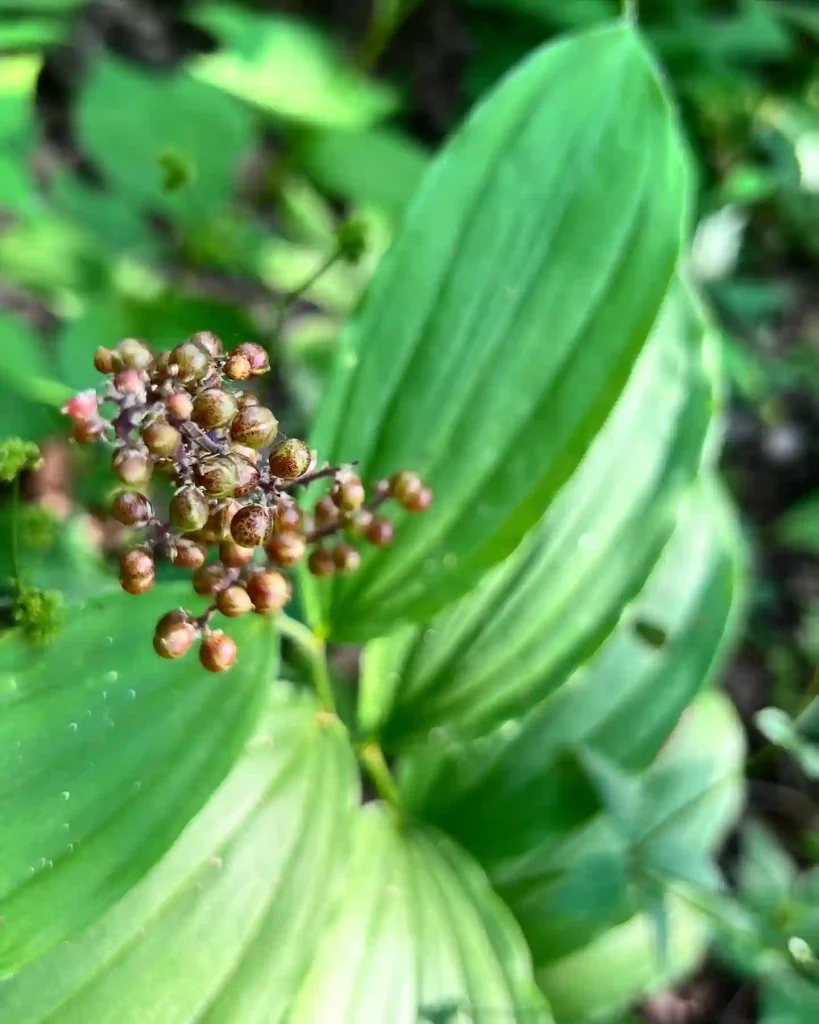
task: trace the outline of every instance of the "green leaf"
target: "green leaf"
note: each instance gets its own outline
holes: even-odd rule
[[[769,742],[781,748],[790,754],[810,779],[819,779],[819,745],[799,733],[799,723],[794,721],[783,709],[776,707],[767,707],[760,710],[755,717],[756,726]]]
[[[179,73],[161,75],[147,73],[110,57],[95,62],[93,72],[81,91],[76,113],[78,132],[83,148],[101,169],[108,185],[132,204],[193,223],[219,212],[232,198],[241,161],[248,155],[253,144],[252,116],[240,104],[217,89]],[[181,161],[188,169],[187,181],[179,188],[167,189],[167,159]]]
[[[0,987],[0,1017],[22,1024],[108,1024],[113,1012],[123,1024],[190,1024],[194,1021],[223,1024],[289,1020],[288,1008],[325,926],[342,869],[358,795],[354,762],[341,725],[317,713],[314,702],[278,683],[260,726],[232,771],[164,857],[141,882],[93,924]]]
[[[0,50],[38,50],[60,42],[66,33],[66,24],[52,18],[29,16],[22,17],[18,15],[9,20],[0,20]]]
[[[370,804],[361,814],[342,901],[333,926],[318,949],[316,960],[289,1020],[294,1024],[357,1024],[364,1021],[415,1024],[419,1021],[500,1020],[530,1024],[552,1020],[532,980],[529,955],[510,914],[494,894],[482,872],[462,850],[434,830],[395,823],[389,810]]]
[[[759,823],[751,822],[742,831],[742,848],[739,862],[738,887],[742,902],[758,912],[773,915],[781,908],[790,902],[797,875],[797,866],[771,832]]]
[[[196,58],[191,65],[191,72],[197,78],[278,117],[337,127],[363,127],[390,112],[395,105],[393,96],[385,86],[369,81],[347,64],[324,38],[306,25],[281,16],[262,16],[224,3],[205,4],[196,12],[196,20],[222,42],[222,48],[214,53]]]
[[[776,522],[776,533],[778,542],[785,546],[811,552],[819,552],[819,494],[811,494],[793,506]]]
[[[441,724],[460,734],[480,731],[528,708],[550,693],[598,647],[617,622],[623,607],[644,583],[673,527],[677,503],[699,469],[710,416],[711,394],[701,354],[702,326],[684,292],[675,292],[624,393],[585,459],[540,523],[510,558],[483,581],[473,594],[439,615],[410,642],[404,632],[400,686],[389,687],[371,668],[378,649],[394,644],[393,638],[373,641],[366,649],[362,685],[361,725],[368,732],[378,732],[391,747]],[[656,624],[645,616],[634,624],[637,633],[657,635]]]
[[[680,251],[688,196],[687,177],[676,122],[646,50],[630,27],[618,26],[540,50],[487,99],[434,162],[356,317],[342,339],[336,376],[318,419],[313,445],[331,462],[358,460],[364,477],[371,481],[405,467],[419,471],[435,489],[436,504],[422,516],[401,518],[396,542],[384,551],[365,555],[362,570],[348,581],[336,580],[328,594],[331,631],[337,638],[356,639],[381,633],[403,618],[422,622],[473,587],[487,569],[510,554],[579,464],[620,393],[658,313]]]
[[[257,618],[227,627],[241,645],[239,665],[226,677],[209,675],[200,666],[195,652],[175,664],[158,659],[150,644],[154,625],[162,613],[189,601],[189,587],[168,584],[138,599],[120,592],[107,592],[77,607],[54,645],[35,655],[14,639],[0,642],[0,822],[0,893],[4,922],[0,935],[0,972],[13,971],[82,928],[127,892],[160,858],[226,774],[253,725],[260,700],[272,677],[278,647],[270,622]]]

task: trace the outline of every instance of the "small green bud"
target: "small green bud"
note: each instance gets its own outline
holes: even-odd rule
[[[358,263],[365,254],[367,242],[365,225],[361,221],[349,220],[338,227],[336,231],[336,238],[340,256],[347,262],[351,264]]]

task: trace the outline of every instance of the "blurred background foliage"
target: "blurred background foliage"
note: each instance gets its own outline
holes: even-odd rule
[[[289,0],[227,3],[191,0],[0,0],[0,437],[15,434],[43,444],[44,467],[26,479],[20,534],[23,573],[30,582],[76,594],[98,587],[121,536],[104,514],[111,483],[105,458],[64,445],[58,409],[69,392],[93,383],[92,352],[129,334],[165,348],[195,330],[212,329],[229,343],[256,339],[270,347],[276,360],[268,397],[288,432],[303,433],[322,390],[339,330],[395,230],[433,151],[471,105],[509,68],[542,41],[619,16],[620,0]],[[730,401],[724,468],[756,550],[757,570],[748,634],[726,682],[750,732],[750,813],[768,824],[726,855],[729,875],[740,874],[748,913],[782,928],[781,906],[811,906],[816,883],[793,880],[819,860],[819,822],[814,785],[819,775],[819,162],[819,5],[808,0],[639,0],[639,20],[672,84],[683,114],[699,188],[691,268],[719,322]],[[703,1020],[753,1020],[756,988],[745,979],[764,972],[747,948],[724,953],[731,970],[710,966],[673,1005],[707,1007]],[[770,997],[779,1021],[803,1021],[798,971]],[[337,231],[350,220],[362,225],[367,245],[360,261],[338,260]],[[643,1008],[647,1019],[672,1020],[668,1006],[655,1002]],[[0,572],[11,575],[10,557],[0,547]],[[299,293],[282,324],[283,302]]]

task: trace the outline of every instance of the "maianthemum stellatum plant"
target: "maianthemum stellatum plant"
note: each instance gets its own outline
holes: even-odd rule
[[[429,170],[387,256],[339,343],[338,365],[309,440],[255,464],[249,529],[267,547],[276,597],[154,581],[155,556],[194,566],[205,544],[226,544],[227,569],[248,536],[181,536],[208,527],[213,500],[234,500],[243,485],[224,445],[276,446],[271,417],[227,394],[224,379],[252,352],[219,350],[206,333],[164,357],[133,344],[97,356],[113,377],[114,421],[81,395],[70,408],[79,437],[109,434],[122,482],[144,484],[148,459],[171,459],[175,488],[169,526],[138,489],[117,501],[119,517],[148,527],[136,555],[123,561],[123,590],[115,586],[69,610],[66,626],[51,646],[34,653],[13,635],[0,642],[0,1018],[18,1024],[597,1020],[692,966],[703,953],[709,930],[695,893],[720,884],[712,857],[741,801],[742,738],[730,706],[706,687],[736,626],[741,552],[729,509],[711,472],[719,435],[717,371],[707,325],[683,273],[689,211],[689,177],[677,120],[656,69],[630,21],[538,51],[499,86],[453,137]],[[389,545],[367,544],[351,517],[389,491],[393,504]],[[360,686],[355,701],[332,677],[327,644],[363,645]],[[332,572],[310,573],[303,549],[328,550],[320,517],[350,528]],[[166,658],[218,627],[219,648],[196,657]],[[280,637],[304,676],[280,682]],[[282,563],[276,517],[288,516],[291,549]]]

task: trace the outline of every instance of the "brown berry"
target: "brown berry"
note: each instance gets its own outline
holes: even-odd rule
[[[167,398],[165,405],[168,414],[179,420],[186,421],[190,419],[193,411],[193,401],[189,395],[185,392],[176,392]]]
[[[393,523],[387,518],[383,516],[374,516],[367,530],[365,535],[368,541],[375,546],[381,548],[387,546],[393,539],[395,531]]]
[[[332,557],[336,568],[339,572],[350,573],[355,571],[361,566],[361,555],[357,548],[347,542],[343,542],[332,548]]]
[[[230,578],[230,570],[220,563],[208,563],[195,571],[192,578],[193,588],[198,595],[205,597],[212,597],[226,586]]]
[[[174,458],[181,444],[182,440],[180,432],[164,420],[158,420],[143,428],[141,436],[143,441],[151,454],[161,458]]]
[[[232,668],[237,659],[237,645],[233,639],[221,631],[213,631],[206,634],[202,641],[199,652],[200,662],[206,670],[216,673],[226,671]]]
[[[308,471],[312,458],[311,450],[302,440],[291,438],[278,444],[272,451],[268,460],[269,468],[272,475],[284,480],[294,480],[302,476]]]
[[[320,530],[334,525],[339,521],[339,511],[334,501],[329,497],[324,497],[317,502],[314,508],[314,516],[316,525]]]
[[[226,377],[232,380],[245,380],[251,377],[252,373],[252,367],[250,362],[246,357],[234,353],[226,361],[223,371]]]
[[[231,437],[235,442],[256,449],[265,448],[273,441],[278,431],[278,421],[270,410],[262,406],[246,406],[238,412],[231,425],[230,431]]]
[[[255,465],[241,455],[233,454],[231,457],[237,473],[237,483],[234,493],[237,498],[245,497],[255,491],[259,483],[259,472]]]
[[[231,525],[231,534],[236,543],[243,547],[255,547],[263,544],[270,529],[270,513],[264,506],[256,504],[250,504],[238,510],[234,516]]]
[[[175,373],[179,380],[185,383],[198,382],[205,378],[212,368],[212,358],[204,348],[193,342],[188,341],[178,346],[172,351],[169,361],[169,369]]]
[[[145,525],[153,518],[153,507],[149,499],[139,492],[131,491],[122,491],[115,497],[112,508],[114,516],[122,523],[127,526],[140,526]]]
[[[252,601],[255,611],[259,614],[277,614],[287,603],[290,596],[290,587],[285,577],[277,571],[260,569],[250,574],[246,584],[247,591]]]
[[[197,569],[204,564],[206,556],[206,547],[188,538],[179,538],[174,540],[171,557],[171,563],[180,568],[189,569]]]
[[[199,331],[191,335],[188,341],[201,347],[214,359],[220,356],[223,351],[222,343],[218,336],[209,331]]]
[[[401,503],[406,510],[413,513],[419,513],[427,510],[433,505],[433,492],[431,488],[427,486],[422,486],[418,492],[405,500]]]
[[[154,357],[149,347],[141,340],[133,338],[126,338],[117,345],[113,354],[113,362],[116,368],[125,370],[130,369],[150,373],[154,366]]]
[[[121,577],[120,582],[123,590],[132,595],[137,596],[146,593],[153,587],[155,580],[155,574],[151,573],[144,576],[137,576]]]
[[[230,568],[242,568],[252,560],[254,553],[254,548],[244,547],[238,544],[231,538],[220,541],[219,548],[219,557],[221,562],[226,566]]]
[[[271,561],[280,566],[287,568],[297,565],[304,557],[306,550],[306,541],[302,536],[296,533],[284,532],[275,532],[270,534],[265,545],[265,551]]]
[[[196,531],[204,527],[208,520],[210,513],[209,503],[202,491],[192,485],[185,485],[176,492],[170,502],[169,509],[169,519],[172,525],[183,532]]]
[[[72,425],[72,436],[75,441],[82,444],[95,442],[104,434],[105,428],[105,424],[101,419],[95,418],[85,420],[79,419],[74,421]]]
[[[353,536],[364,537],[373,520],[374,516],[373,512],[366,508],[362,508],[344,517],[344,527],[346,531]]]
[[[114,371],[114,354],[112,350],[99,345],[94,356],[94,366],[97,371],[104,374],[112,374]]]
[[[253,603],[246,589],[239,585],[231,585],[216,595],[215,602],[219,611],[227,617],[238,617],[252,611],[254,607]]]
[[[152,471],[152,462],[146,453],[139,449],[118,449],[112,457],[112,468],[114,473],[120,481],[127,485],[134,487],[144,486],[150,479]]]
[[[124,553],[120,561],[120,576],[139,577],[153,575],[155,571],[155,563],[152,553],[146,548],[137,547]]]
[[[416,495],[423,488],[423,483],[418,475],[409,471],[402,471],[395,474],[390,481],[390,493],[402,506],[406,507],[405,503]]]
[[[239,503],[233,498],[220,503],[210,516],[204,529],[208,536],[208,543],[217,543],[230,538],[230,527],[233,517],[240,507]]]
[[[217,388],[208,388],[197,395],[193,404],[193,409],[191,417],[196,424],[204,430],[211,430],[226,426],[233,420],[237,413],[238,408],[236,400],[230,392]]]
[[[236,491],[238,480],[236,460],[228,455],[214,455],[202,459],[194,466],[194,477],[197,483],[207,495],[217,498],[232,496]]]
[[[272,528],[278,532],[304,533],[305,518],[302,509],[294,503],[284,503],[276,506],[272,511]]]
[[[179,610],[170,612],[163,616],[156,625],[153,638],[153,646],[156,653],[161,657],[172,660],[182,657],[189,651],[196,637],[196,629],[184,611]]]
[[[232,356],[237,356],[245,358],[250,364],[252,376],[259,376],[269,371],[270,367],[270,362],[268,353],[262,346],[256,343],[247,342],[241,344],[233,351]]]
[[[309,558],[308,563],[309,570],[314,576],[321,577],[328,577],[333,575],[336,571],[336,566],[332,553],[325,548],[319,547],[314,549]]]
[[[334,484],[331,494],[332,500],[337,507],[345,512],[354,512],[362,506],[366,497],[365,490],[359,478],[354,475],[347,475]]]

